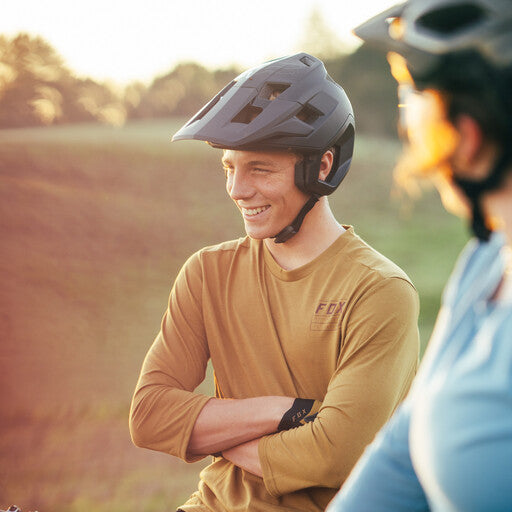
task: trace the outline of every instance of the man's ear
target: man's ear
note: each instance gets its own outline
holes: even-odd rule
[[[334,158],[333,152],[330,149],[323,154],[320,164],[319,179],[325,181],[331,170]]]
[[[496,144],[485,137],[485,134],[479,124],[471,117],[467,115],[460,115],[457,119],[454,125],[459,134],[459,139],[452,157],[452,162],[454,169],[458,169],[461,174],[467,178],[480,180],[485,178],[488,174],[491,167],[496,160],[499,149]]]

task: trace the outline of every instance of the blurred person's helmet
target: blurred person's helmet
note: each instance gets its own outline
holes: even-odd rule
[[[487,117],[487,124],[484,128],[485,133],[499,143],[502,153],[496,161],[487,178],[480,181],[471,181],[452,176],[454,182],[462,189],[472,205],[472,228],[477,238],[487,240],[491,231],[486,224],[480,203],[482,193],[500,187],[512,157],[512,101],[510,93],[512,82],[512,0],[408,0],[377,15],[354,29],[354,33],[366,42],[389,52],[388,56],[394,76],[403,85],[402,77],[406,74],[396,70],[400,55],[413,86],[417,89],[433,89],[450,94],[449,107],[452,118],[461,113],[467,113],[480,121]],[[481,115],[486,108],[488,114]]]
[[[344,89],[329,76],[322,61],[304,52],[292,56],[276,59],[250,69],[241,74],[225,87],[180,129],[173,137],[172,141],[192,139],[205,141],[215,148],[254,151],[288,151],[301,155],[295,169],[295,185],[311,197],[291,225],[275,236],[275,242],[284,242],[297,232],[306,214],[314,205],[319,197],[330,194],[339,186],[349,169],[352,160],[355,132],[353,110]],[[332,168],[325,181],[318,179],[321,156],[329,149],[333,150],[334,158]]]
[[[411,0],[392,7],[357,27],[353,32],[365,41],[401,55],[406,59],[409,71],[416,82],[428,77],[436,68],[443,56],[452,53],[471,51],[478,53],[492,66],[498,68],[505,68],[512,65],[512,2],[508,0]]]

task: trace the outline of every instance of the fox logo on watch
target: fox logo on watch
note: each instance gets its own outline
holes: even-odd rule
[[[317,304],[311,324],[311,330],[316,331],[337,330],[339,327],[339,322],[344,311],[346,303],[346,300],[322,300]]]

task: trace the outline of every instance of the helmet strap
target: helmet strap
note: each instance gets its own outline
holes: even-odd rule
[[[320,196],[313,194],[304,205],[301,209],[296,217],[293,222],[278,233],[274,238],[274,243],[284,243],[295,235],[299,230],[307,213],[311,210],[318,200],[319,200]]]
[[[473,181],[454,177],[453,181],[464,193],[470,202],[472,210],[471,229],[475,236],[482,241],[488,241],[491,235],[492,231],[486,223],[484,213],[481,204],[481,195],[485,192],[497,189],[502,183],[509,163],[512,159],[512,150],[507,148],[496,162],[488,177],[480,181]]]
[[[299,230],[307,213],[312,209],[321,196],[320,194],[312,193],[308,188],[312,176],[317,176],[320,168],[320,164],[323,153],[311,155],[304,155],[295,165],[295,185],[301,190],[311,195],[291,224],[287,226],[274,237],[274,243],[284,243],[295,235]]]

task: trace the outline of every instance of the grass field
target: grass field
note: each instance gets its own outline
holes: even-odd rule
[[[0,131],[0,280],[0,385],[2,401],[0,412],[0,509],[15,503],[25,511],[54,512],[110,511],[172,511],[194,490],[202,463],[188,465],[166,455],[134,448],[127,429],[128,406],[142,359],[157,332],[170,287],[181,264],[195,249],[243,235],[243,226],[235,208],[226,197],[218,152],[200,143],[169,144],[168,139],[179,124],[179,119],[130,124],[118,129],[101,126],[81,126]],[[358,136],[353,166],[342,188],[330,200],[340,222],[355,225],[358,234],[405,269],[421,293],[420,329],[424,346],[434,323],[442,287],[467,236],[465,226],[442,210],[436,195],[431,191],[406,212],[402,204],[390,200],[391,172],[398,149],[397,142]],[[210,392],[210,383],[205,384],[202,391]]]

